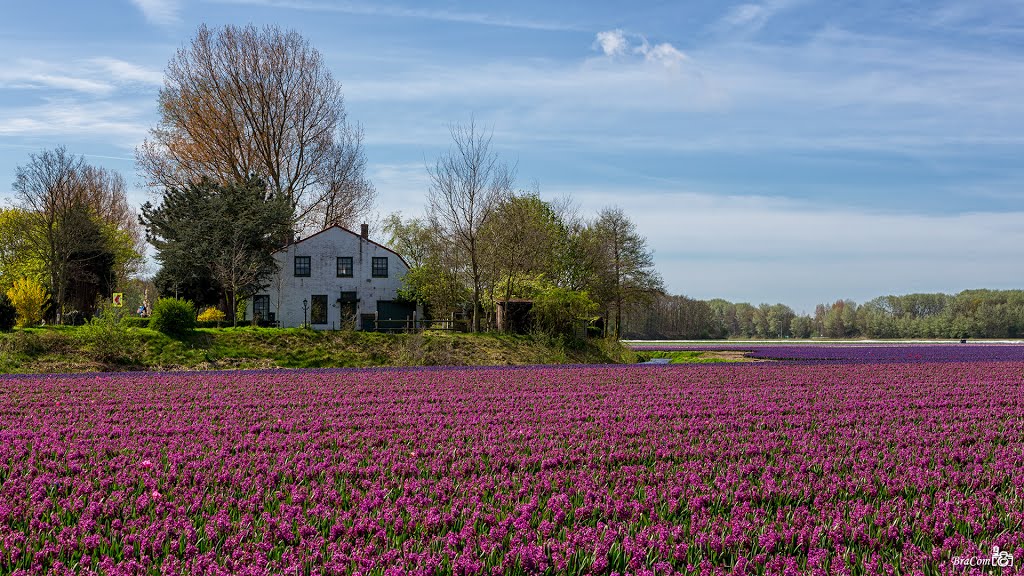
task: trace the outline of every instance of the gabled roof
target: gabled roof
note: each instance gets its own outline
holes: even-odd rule
[[[360,234],[346,228],[337,224],[333,224],[311,235],[296,241],[289,243],[275,251],[275,253],[284,251],[291,247],[302,243],[312,238],[335,228],[352,235],[363,241],[365,241],[397,256],[406,267],[408,269],[412,269],[402,256],[390,248],[367,238],[363,238]]]

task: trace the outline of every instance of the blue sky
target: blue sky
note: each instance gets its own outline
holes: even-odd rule
[[[517,163],[521,187],[538,185],[544,197],[572,196],[586,215],[610,204],[623,207],[647,238],[669,291],[699,298],[788,303],[799,312],[840,297],[862,300],[889,293],[1023,287],[1024,274],[1024,3],[984,1],[846,3],[782,0],[747,3],[703,2],[337,2],[330,0],[158,0],[10,3],[0,24],[0,196],[9,196],[16,168],[33,152],[59,145],[124,174],[138,204],[149,198],[134,169],[133,152],[156,120],[156,97],[166,63],[201,24],[274,24],[297,30],[321,51],[344,89],[349,118],[364,125],[370,177],[379,191],[379,211],[421,214],[428,181],[424,166],[448,148],[448,125],[471,118],[493,128],[495,147],[504,158]]]

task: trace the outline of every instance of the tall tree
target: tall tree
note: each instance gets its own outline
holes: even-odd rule
[[[320,54],[298,32],[267,28],[227,26],[213,30],[202,24],[191,44],[179,50],[166,69],[164,86],[159,95],[160,121],[136,153],[140,168],[151,186],[162,188],[184,188],[206,176],[223,185],[244,182],[253,174],[265,180],[276,196],[284,196],[290,204],[294,226],[302,231],[333,223],[351,226],[369,210],[376,192],[366,177],[361,128],[347,123],[341,86],[333,77]]]
[[[385,218],[383,228],[389,236],[389,246],[402,255],[410,265],[410,270],[403,278],[403,284],[398,293],[402,299],[423,303],[425,317],[432,318],[450,313],[465,306],[470,300],[464,279],[460,277],[459,251],[427,220],[415,218],[403,219],[399,213],[394,213]]]
[[[251,178],[242,183],[223,186],[207,179],[184,189],[173,188],[166,191],[161,205],[155,207],[147,201],[142,210],[148,238],[158,251],[157,259],[162,263],[166,281],[180,275],[177,286],[187,286],[198,278],[206,278],[214,282],[224,302],[224,310],[233,325],[238,301],[253,295],[263,288],[275,270],[272,252],[288,227],[290,211],[287,199],[268,189],[261,179]]]
[[[111,274],[123,279],[134,270],[133,264],[141,259],[133,239],[138,236],[134,216],[128,207],[123,177],[114,172],[87,165],[82,158],[69,154],[64,147],[31,155],[29,163],[18,167],[13,187],[24,218],[22,223],[23,245],[31,259],[38,262],[44,272],[44,282],[51,295],[50,319],[61,322],[72,292],[86,285],[94,286],[95,297],[108,291],[117,281]],[[106,268],[101,286],[88,276]],[[91,298],[82,296],[79,300],[79,306],[92,306]],[[97,261],[111,259],[110,266],[98,266]]]
[[[485,262],[491,273],[490,284],[491,300],[506,302],[522,290],[520,284],[539,275],[549,274],[553,269],[555,262],[554,254],[560,242],[563,228],[556,211],[535,192],[510,195],[499,200],[493,215],[481,229],[481,241]]]
[[[654,268],[653,255],[646,245],[646,239],[637,232],[635,225],[619,207],[604,208],[591,226],[596,252],[596,268],[593,278],[596,285],[595,293],[604,304],[606,310],[614,311],[615,319],[613,333],[617,339],[621,334],[623,312],[629,305],[649,300],[663,290],[661,278]]]
[[[428,169],[431,184],[428,195],[428,208],[430,221],[449,241],[459,248],[465,259],[472,292],[472,331],[480,331],[482,285],[482,258],[480,242],[480,230],[492,215],[498,201],[512,191],[515,172],[513,167],[500,161],[498,155],[491,148],[492,134],[478,129],[472,118],[468,125],[455,124],[450,128],[453,144],[447,153],[438,158],[434,166]]]

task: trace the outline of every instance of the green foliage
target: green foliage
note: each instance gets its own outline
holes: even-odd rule
[[[128,320],[133,318],[128,316],[124,308],[117,308],[110,306],[106,306],[86,324],[80,328],[78,334],[92,357],[102,362],[118,364],[132,364],[137,361],[140,353],[139,348],[139,340],[130,330]]]
[[[11,330],[15,326],[17,318],[17,311],[7,294],[0,292],[0,332],[6,332]]]
[[[643,362],[656,358],[669,359],[671,364],[717,363],[742,362],[742,359],[720,357],[704,351],[646,351],[637,353],[637,360]]]
[[[498,203],[494,211],[481,228],[482,255],[491,272],[495,302],[522,296],[520,285],[524,279],[553,274],[557,260],[555,256],[560,244],[563,230],[562,221],[550,204],[541,200],[536,193],[521,193],[502,198]]]
[[[596,339],[581,341],[559,336],[537,335],[469,334],[431,331],[415,334],[389,334],[349,331],[319,331],[302,329],[241,327],[202,330],[185,339],[176,339],[150,329],[126,329],[131,317],[121,320],[130,340],[122,355],[113,354],[100,365],[89,339],[84,335],[91,327],[46,327],[0,334],[0,372],[61,372],[103,369],[178,369],[191,368],[214,369],[288,367],[356,367],[422,365],[492,365],[576,363],[632,363],[635,359],[634,353],[616,341]]]
[[[21,278],[5,293],[17,311],[17,326],[37,326],[42,320],[43,316],[43,309],[46,303],[46,293],[41,283],[29,278]]]
[[[41,279],[44,267],[28,248],[27,231],[30,221],[26,212],[16,208],[0,209],[0,293],[4,293],[11,288],[16,280],[23,277]]]
[[[582,327],[585,322],[597,311],[598,306],[589,296],[587,292],[551,286],[537,293],[534,298],[534,302],[532,311],[537,329],[551,335],[575,336],[578,327]]]
[[[149,328],[174,337],[182,337],[191,333],[196,327],[196,312],[193,302],[176,298],[161,298],[154,306],[149,323]]]
[[[121,318],[121,324],[127,328],[148,328],[150,323],[151,318],[135,316],[125,316]]]
[[[587,286],[597,301],[601,303],[604,309],[614,313],[614,321],[609,317],[611,329],[609,333],[617,337],[621,335],[623,327],[623,317],[628,307],[650,303],[655,295],[663,291],[662,280],[654,267],[653,254],[646,245],[646,239],[636,229],[635,225],[620,207],[602,209],[595,221],[587,229],[586,237],[590,262]]]
[[[179,295],[203,305],[213,305],[224,295],[229,304],[229,314],[235,310],[234,300],[248,298],[263,288],[275,269],[272,251],[281,245],[288,234],[293,209],[285,196],[270,193],[262,180],[252,178],[244,182],[224,185],[206,179],[183,188],[170,188],[165,191],[158,207],[147,202],[142,208],[142,220],[147,232],[147,239],[156,249],[161,268],[154,280],[162,295]]]
[[[128,204],[124,179],[115,171],[86,164],[83,158],[68,153],[64,147],[30,155],[29,164],[17,166],[15,182],[12,187],[18,208],[0,220],[15,221],[10,227],[0,222],[0,228],[12,228],[16,236],[8,238],[6,229],[0,236],[0,253],[6,252],[13,243],[16,256],[13,260],[0,254],[0,274],[9,276],[11,267],[19,275],[37,279],[46,287],[50,300],[45,316],[48,321],[63,320],[69,312],[78,311],[72,318],[91,316],[97,301],[107,298],[117,284],[135,272],[141,257],[135,248],[139,229],[137,219]]]

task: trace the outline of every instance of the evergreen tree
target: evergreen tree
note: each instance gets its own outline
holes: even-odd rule
[[[146,226],[147,240],[157,249],[157,259],[162,265],[155,281],[162,294],[183,297],[201,305],[212,304],[211,296],[218,295],[228,319],[234,323],[237,302],[260,291],[276,269],[272,251],[281,246],[289,230],[291,208],[286,197],[269,191],[261,179],[251,178],[242,183],[223,185],[204,179],[185,188],[170,188],[166,190],[159,207],[147,202],[142,209],[142,223]]]

